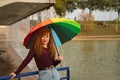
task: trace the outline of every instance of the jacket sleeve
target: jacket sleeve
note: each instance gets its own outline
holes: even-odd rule
[[[56,67],[61,61],[62,60],[55,60],[53,65]]]
[[[28,54],[21,64],[15,72],[17,76],[23,69],[24,69],[31,60],[33,58],[34,54],[31,49]]]

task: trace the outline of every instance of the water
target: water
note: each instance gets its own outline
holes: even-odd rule
[[[89,40],[83,41],[79,40],[81,41],[71,41],[63,45],[62,49],[62,53],[61,54],[63,57],[63,63],[62,61],[63,66],[70,66],[71,80],[120,80],[120,41],[114,40],[109,40],[105,41],[99,40]]]

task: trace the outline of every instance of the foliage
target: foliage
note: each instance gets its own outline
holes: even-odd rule
[[[77,4],[79,0],[56,0],[56,2],[54,6],[55,9],[57,14],[61,16],[64,16],[66,11],[71,12],[75,9],[76,9],[76,4]]]
[[[55,9],[58,15],[64,16],[66,11],[72,12],[74,9],[79,8],[85,10],[83,9],[87,8],[91,11],[98,9],[99,10],[105,10],[109,11],[110,10],[114,10],[118,11],[119,14],[120,12],[120,0],[56,0],[55,7]]]
[[[64,6],[66,5],[62,2],[65,0],[56,0],[56,2],[54,6],[55,9],[57,14],[61,16],[65,15],[66,8]]]

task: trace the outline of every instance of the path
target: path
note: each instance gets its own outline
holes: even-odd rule
[[[99,36],[77,36],[72,40],[120,40],[120,35],[101,35]]]

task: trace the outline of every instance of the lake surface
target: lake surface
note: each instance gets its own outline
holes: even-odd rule
[[[63,56],[63,63],[62,61],[63,66],[69,66],[70,68],[71,80],[120,80],[120,40],[104,40],[106,41],[100,40],[83,40],[85,41],[77,40],[75,41],[76,40],[65,43],[62,47],[62,50],[60,46],[59,50],[61,51],[61,55]]]

